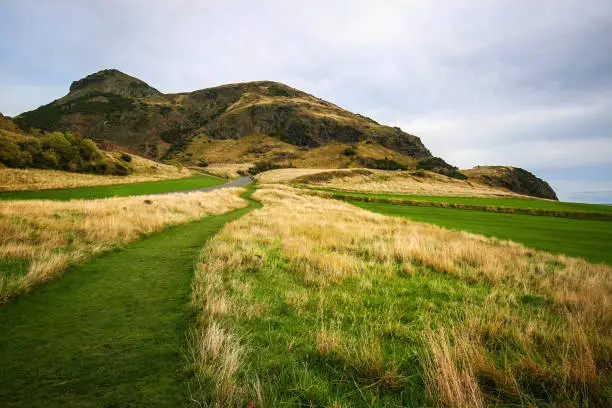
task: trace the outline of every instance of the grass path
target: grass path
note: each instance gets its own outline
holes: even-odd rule
[[[354,201],[348,201],[352,204],[364,209],[386,215],[404,217],[416,221],[432,223],[447,228],[461,230],[514,241],[530,247],[556,253],[561,253],[586,259],[592,262],[604,262],[612,265],[612,226],[611,221],[586,220],[544,216],[498,213],[446,208],[423,207]]]
[[[43,199],[58,200],[85,199],[93,199],[111,197],[152,194],[196,189],[214,186],[226,183],[226,180],[206,175],[200,174],[187,178],[123,184],[48,190],[8,192],[0,192],[0,200],[9,200]]]
[[[0,308],[0,406],[5,407],[176,407],[185,405],[188,397],[184,367],[185,334],[189,323],[188,305],[194,264],[204,243],[226,223],[243,215],[259,204],[250,199],[249,207],[176,227],[130,245],[120,251],[104,255],[87,264],[71,269],[59,280]]]

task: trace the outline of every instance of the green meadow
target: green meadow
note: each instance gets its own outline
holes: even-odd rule
[[[586,220],[557,217],[499,213],[449,208],[426,207],[355,201],[350,201],[350,203],[364,209],[386,215],[403,217],[422,222],[432,223],[445,228],[455,229],[518,242],[532,248],[584,258],[593,262],[605,262],[612,265],[612,221]]]
[[[90,199],[138,195],[142,195],[181,191],[209,187],[224,184],[226,180],[204,175],[197,175],[187,178],[137,183],[64,189],[10,192],[4,192],[0,193],[0,200],[18,200],[41,199],[57,200]]]

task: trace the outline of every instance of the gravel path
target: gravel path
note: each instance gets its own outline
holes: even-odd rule
[[[196,189],[179,191],[159,193],[151,195],[164,195],[181,193],[200,192],[204,192],[209,191],[226,188],[237,187],[241,187],[246,185],[252,183],[251,177],[247,176],[235,179],[223,184],[214,186]]]

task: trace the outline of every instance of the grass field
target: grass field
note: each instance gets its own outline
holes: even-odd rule
[[[392,199],[438,203],[458,204],[474,206],[512,208],[525,209],[545,210],[563,212],[576,212],[606,214],[612,215],[612,205],[604,205],[580,203],[562,202],[538,199],[520,198],[490,197],[456,197],[434,196],[425,196],[402,194],[368,193],[328,189],[323,190],[324,191],[349,197],[372,198]]]
[[[58,278],[67,266],[84,261],[101,252],[120,247],[143,236],[163,230],[166,226],[186,223],[213,214],[223,213],[246,205],[245,201],[238,196],[242,190],[237,188],[223,188],[216,191],[141,197],[121,197],[91,200],[56,201],[34,200],[12,200],[0,201],[0,277],[0,304],[10,297],[26,292],[42,282]]]
[[[191,300],[199,318],[191,333],[189,353],[197,379],[194,395],[202,406],[422,407],[427,406],[480,407],[489,406],[606,406],[612,397],[609,370],[612,345],[609,341],[612,324],[610,267],[526,249],[520,245],[365,211],[340,201],[324,199],[296,189],[265,186],[253,194],[264,206],[227,226],[205,246],[196,273]]]
[[[605,262],[612,265],[612,222],[608,221],[570,219],[555,217],[497,213],[446,208],[424,207],[353,201],[350,203],[367,210],[387,215],[403,217],[418,221],[432,223],[447,228],[468,231],[473,233],[515,241],[533,248],[585,258],[593,262]]]
[[[187,178],[135,183],[63,189],[50,190],[3,192],[0,193],[0,200],[25,200],[40,199],[61,200],[84,199],[93,199],[109,197],[114,197],[151,194],[180,191],[208,187],[223,184],[226,180],[204,175],[196,175],[191,177]]]
[[[61,280],[45,286],[28,296],[20,298],[0,308],[0,406],[5,407],[176,407],[189,405],[188,373],[185,369],[186,332],[190,314],[188,306],[194,264],[203,243],[226,223],[243,215],[253,206],[220,215],[214,215],[192,223],[181,225],[132,244],[119,251],[103,255],[89,263],[70,269]]]

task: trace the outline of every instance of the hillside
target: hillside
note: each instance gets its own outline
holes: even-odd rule
[[[14,168],[30,168],[62,170],[72,172],[125,176],[133,172],[133,167],[130,163],[132,158],[128,155],[118,156],[106,154],[99,149],[93,141],[68,132],[43,132],[37,129],[26,131],[18,128],[12,120],[0,114],[0,166]]]
[[[298,185],[319,188],[358,192],[400,193],[405,194],[435,196],[476,197],[522,197],[510,190],[468,180],[459,180],[432,172],[420,170],[416,171],[392,171],[361,169],[279,169],[262,173],[256,177],[263,184],[281,184]]]
[[[256,156],[258,160],[269,160],[286,166],[293,160],[319,161],[317,149],[334,146],[322,154],[327,161],[331,155],[341,166],[392,156],[403,165],[413,165],[420,159],[432,157],[419,138],[392,127],[384,126],[366,117],[349,112],[331,103],[280,83],[268,81],[232,84],[187,93],[163,94],[140,80],[115,70],[104,70],[73,82],[67,95],[49,104],[17,116],[16,121],[23,126],[52,130],[71,131],[98,141],[112,141],[127,146],[153,158],[176,158],[187,163],[228,161],[225,156],[219,157],[215,153],[230,141],[235,155],[241,156],[246,151]],[[255,150],[250,141],[242,141],[246,136],[258,139]],[[350,150],[356,144],[356,151]]]
[[[367,117],[350,112],[334,104],[278,82],[265,81],[231,84],[185,93],[165,94],[138,79],[116,70],[103,70],[73,82],[67,95],[35,110],[21,114],[13,120],[23,128],[35,128],[51,131],[71,132],[94,140],[99,144],[117,144],[130,151],[154,159],[194,166],[248,164],[251,173],[282,167],[313,168],[363,168],[387,170],[426,170],[456,179],[469,179],[522,194],[556,199],[554,192],[544,181],[521,169],[487,171],[486,175],[473,171],[463,172],[430,153],[418,137],[407,133],[398,128],[382,125]]]
[[[557,195],[548,183],[529,172],[524,169],[506,166],[477,166],[472,169],[461,171],[470,179],[493,187],[506,189],[521,194],[547,199],[558,200]]]

